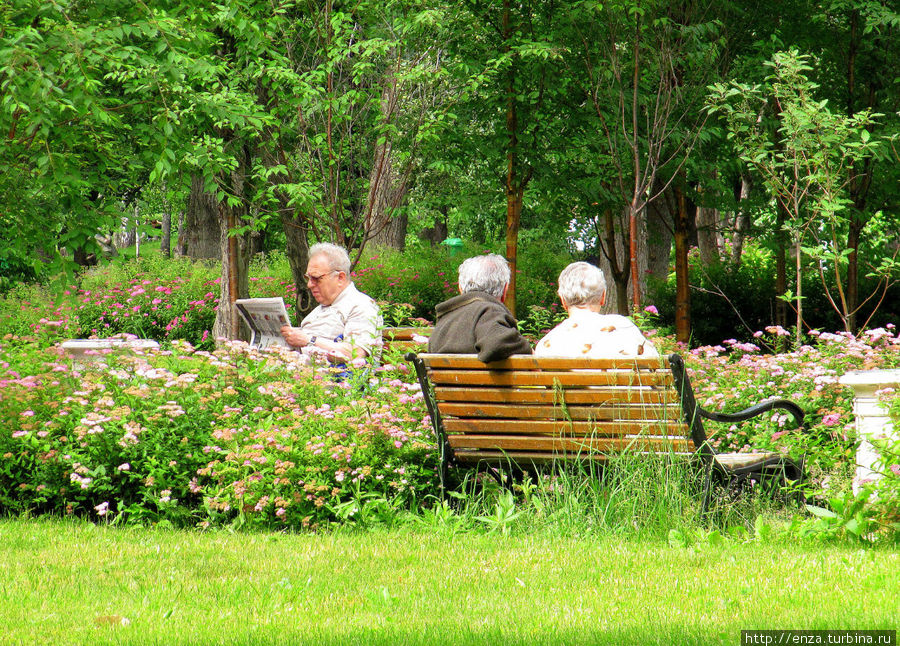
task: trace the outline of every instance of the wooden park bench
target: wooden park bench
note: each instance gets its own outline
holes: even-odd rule
[[[697,404],[682,358],[675,354],[665,358],[611,359],[580,359],[522,356],[485,364],[474,355],[408,354],[407,359],[413,362],[440,447],[442,491],[447,485],[449,466],[486,465],[526,469],[540,463],[574,460],[600,460],[625,452],[692,455],[705,470],[702,514],[707,511],[713,477],[723,477],[730,485],[739,486],[748,478],[776,476],[799,482],[804,466],[780,453],[719,454],[709,442],[703,426],[704,419],[728,423],[744,421],[776,408],[786,410],[802,428],[804,413],[797,404],[785,399],[768,400],[734,414],[709,412]]]

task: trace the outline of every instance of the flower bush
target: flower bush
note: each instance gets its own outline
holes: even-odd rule
[[[805,456],[808,465],[819,482],[829,485],[829,474],[842,473],[845,484],[854,465],[856,434],[852,409],[852,391],[837,382],[840,376],[851,370],[896,367],[900,364],[900,339],[892,326],[868,331],[856,337],[846,333],[810,333],[810,342],[793,351],[779,354],[763,353],[788,332],[774,325],[757,334],[757,344],[728,339],[721,345],[700,347],[685,353],[698,403],[711,410],[734,412],[770,397],[793,399],[806,413],[806,429],[795,430],[788,417],[781,412],[774,412],[760,422],[738,426],[710,425],[707,431],[719,451],[775,450]]]
[[[37,286],[23,286],[7,295],[0,304],[0,334],[11,334],[15,336],[35,335],[49,342],[70,338],[109,337],[123,333],[160,341],[184,340],[201,349],[212,349],[215,341],[210,335],[214,324],[220,291],[218,270],[215,266],[193,263],[186,259],[160,260],[139,259],[123,266],[113,265],[95,269],[82,279],[79,286],[73,286],[63,292],[56,301],[52,300]],[[296,292],[292,283],[272,276],[252,276],[249,281],[251,297],[283,296],[290,312],[294,305]]]
[[[35,341],[7,337],[0,346],[0,417],[4,422],[0,440],[0,506],[6,512],[71,514],[129,522],[159,522],[291,527],[313,526],[336,519],[340,508],[363,493],[377,495],[397,505],[410,504],[433,489],[435,481],[434,443],[419,392],[405,366],[370,366],[358,383],[334,380],[329,367],[297,365],[295,353],[259,352],[242,343],[228,343],[215,352],[202,351],[180,341],[170,349],[138,354],[111,352],[86,365],[73,364],[57,346],[48,348]]]

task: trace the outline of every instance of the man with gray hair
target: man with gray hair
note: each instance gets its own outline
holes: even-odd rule
[[[530,343],[518,332],[516,320],[502,302],[509,287],[510,271],[508,263],[502,256],[490,254],[468,258],[459,267],[459,295],[436,306],[436,324],[429,341],[428,350],[433,353],[464,354],[477,354],[480,360],[486,362],[504,359],[514,354],[532,354]]]
[[[350,277],[350,259],[345,249],[332,243],[317,243],[310,248],[306,275],[307,287],[319,305],[304,318],[299,327],[282,326],[281,334],[291,347],[299,349],[305,354],[324,354],[341,361],[362,357],[372,353],[374,347],[382,344],[379,330],[383,324],[378,306],[373,299],[357,290]]]
[[[605,277],[601,269],[586,262],[576,262],[567,266],[560,274],[558,292],[562,304],[569,316],[538,342],[535,351],[535,356],[550,356],[596,358],[658,357],[656,349],[643,335],[641,331],[629,318],[616,314],[604,314],[600,313],[606,301],[607,289]]]

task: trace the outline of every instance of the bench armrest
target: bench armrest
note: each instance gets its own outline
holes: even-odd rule
[[[797,404],[789,400],[783,399],[774,399],[765,401],[740,411],[733,413],[717,413],[708,411],[701,407],[698,407],[699,413],[703,418],[718,422],[735,422],[744,421],[760,415],[771,410],[778,409],[786,410],[794,419],[798,428],[803,428],[805,413]]]

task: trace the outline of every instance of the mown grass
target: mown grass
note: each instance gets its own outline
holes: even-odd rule
[[[739,644],[741,629],[896,629],[900,615],[900,555],[894,551],[833,546],[731,542],[682,548],[631,539],[442,532],[432,528],[311,535],[208,533],[113,527],[47,519],[0,521],[2,600],[0,607],[0,642],[8,644],[689,644]]]

